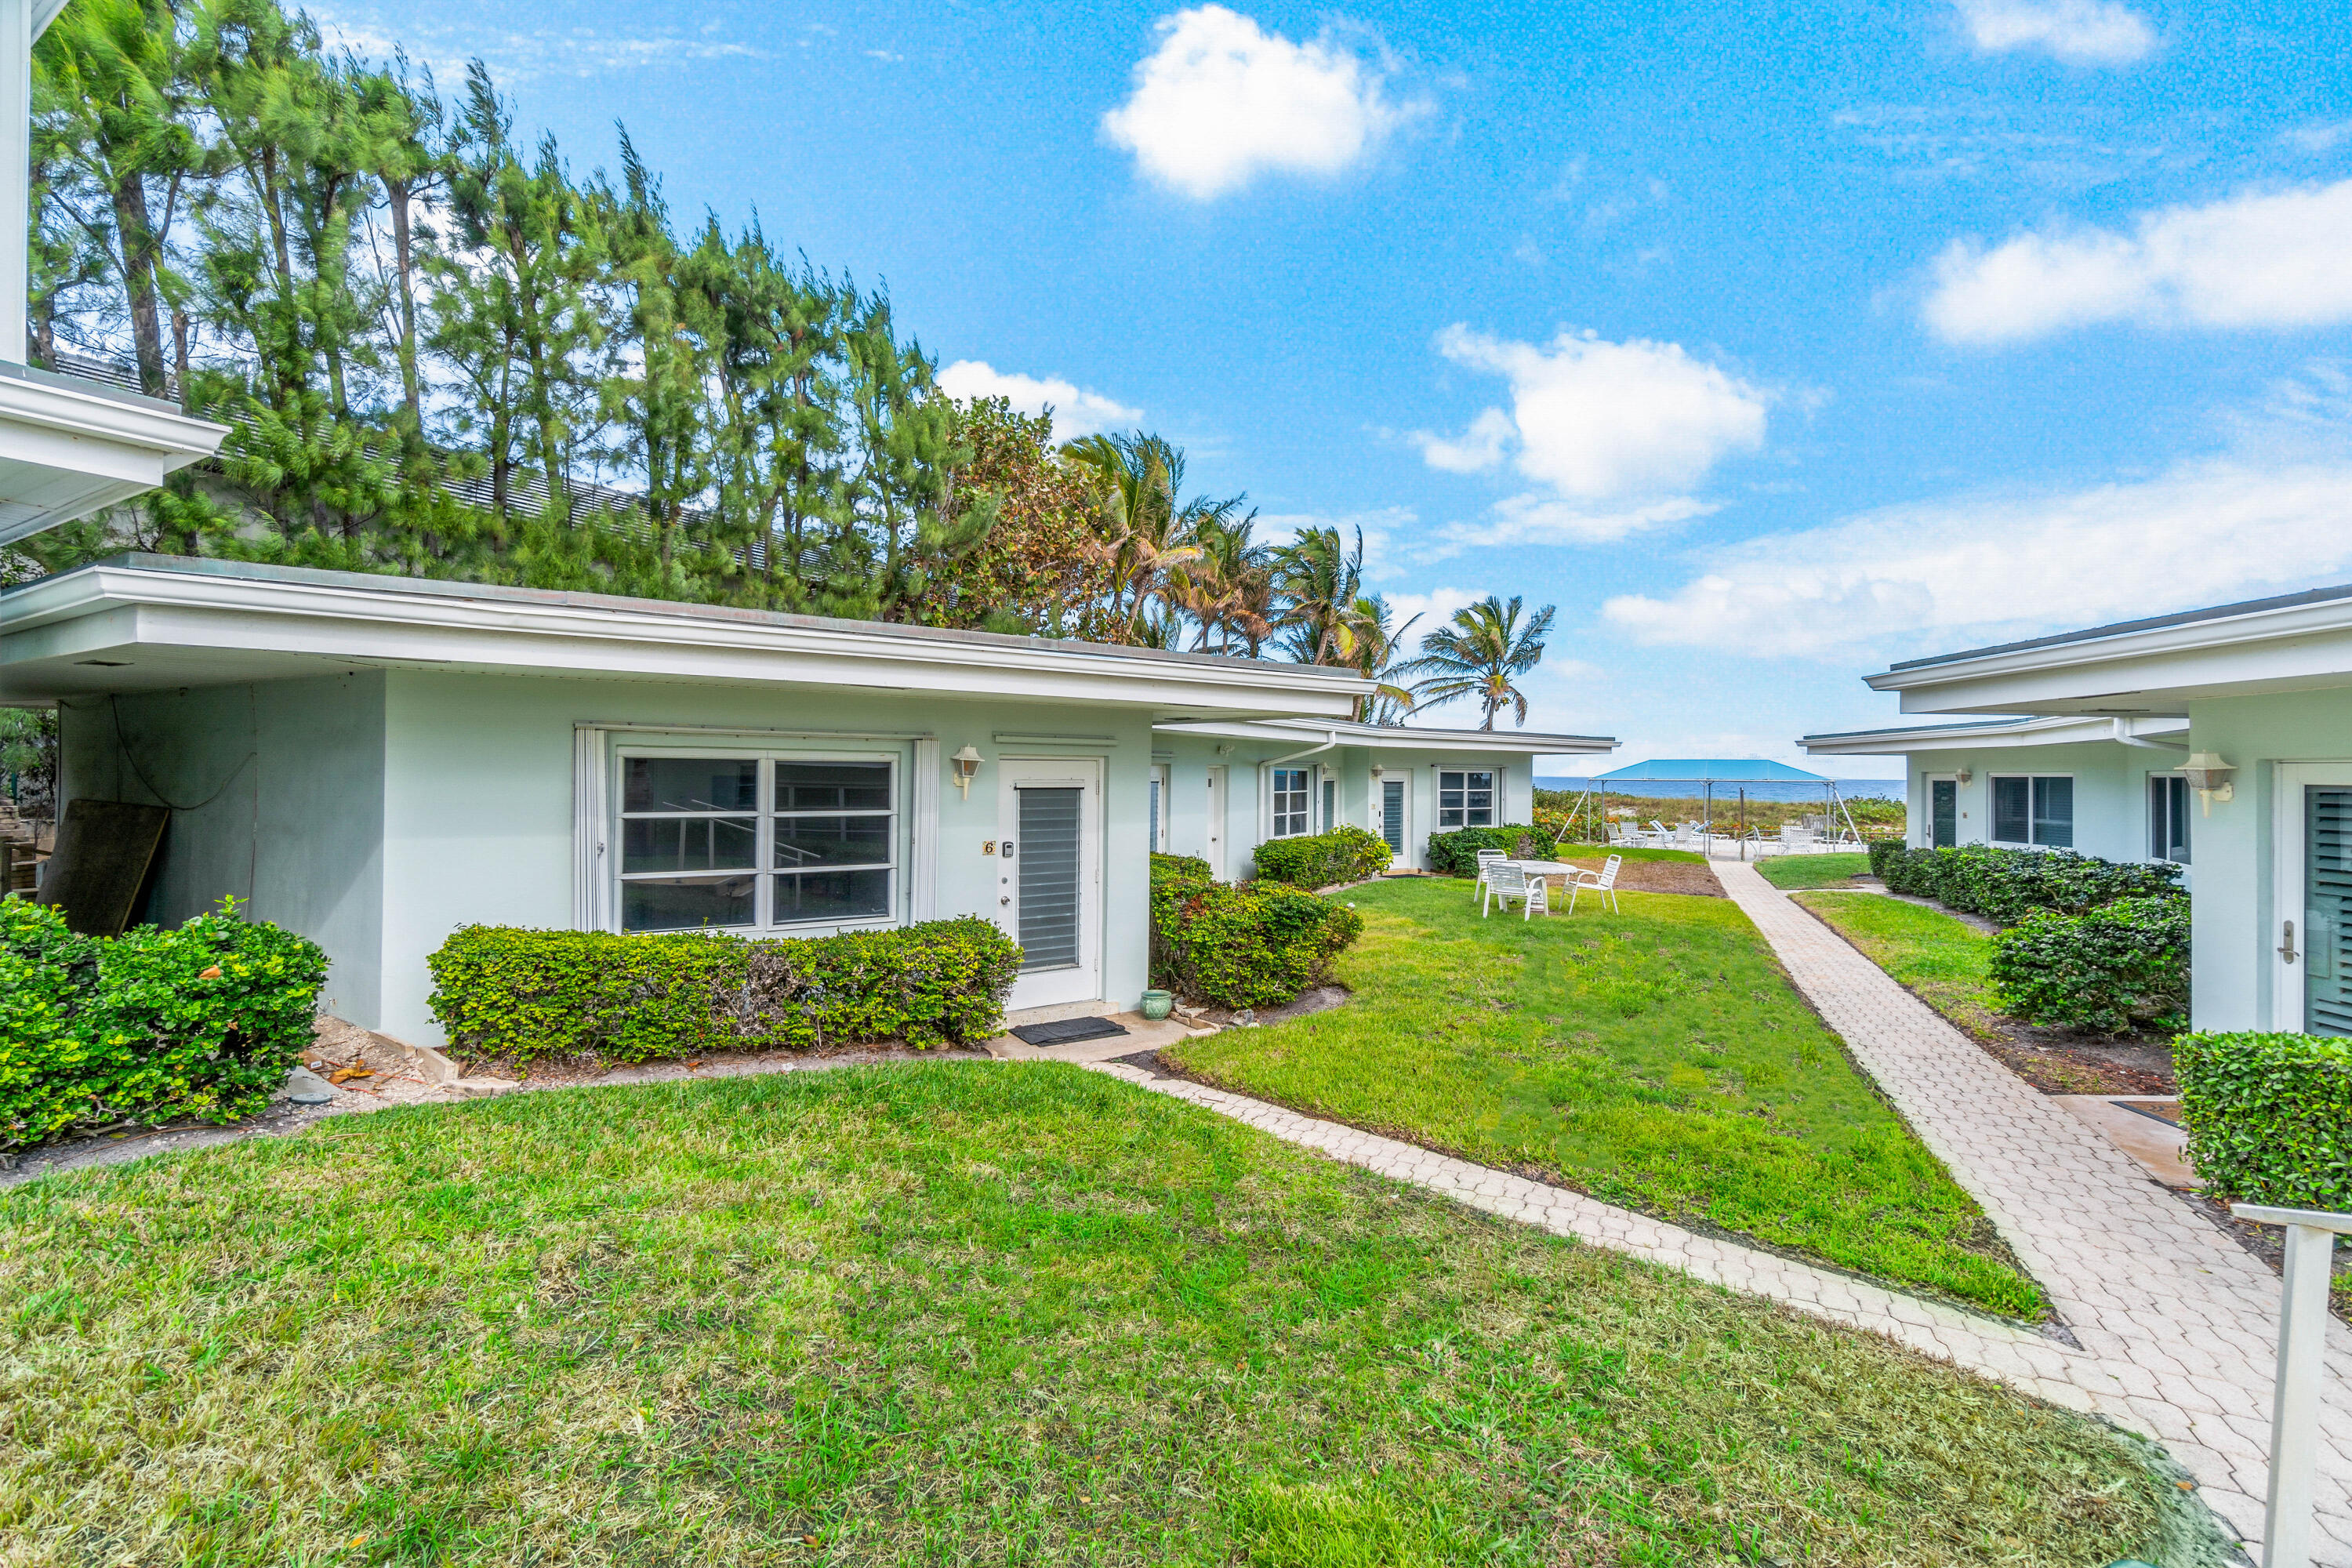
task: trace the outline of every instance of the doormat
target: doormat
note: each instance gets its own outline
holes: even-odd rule
[[[1105,1017],[1080,1017],[1070,1019],[1018,1026],[1010,1031],[1014,1037],[1034,1047],[1047,1047],[1127,1035],[1129,1030]]]
[[[2138,1101],[2125,1100],[2114,1100],[2108,1102],[2117,1107],[2159,1121],[2179,1130],[2182,1125],[2180,1102],[2176,1099],[2149,1101]]]

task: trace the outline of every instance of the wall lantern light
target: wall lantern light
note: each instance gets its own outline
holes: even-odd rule
[[[1963,766],[1956,774],[1956,782],[1962,786],[1966,786],[1971,784],[1973,778],[1972,770]]]
[[[2219,754],[2200,751],[2189,756],[2182,765],[2181,772],[2189,785],[2199,793],[2205,815],[2210,816],[2210,805],[2216,801],[2229,803],[2233,797],[2232,775],[2238,770]]]
[[[1370,777],[1375,781],[1381,780],[1384,775],[1384,768],[1377,763],[1370,768]]]
[[[950,758],[953,768],[954,781],[964,797],[968,799],[970,784],[976,774],[982,760],[981,755],[971,744],[968,743]]]

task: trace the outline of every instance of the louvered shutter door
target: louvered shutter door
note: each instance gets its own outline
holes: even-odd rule
[[[1080,845],[1082,790],[1075,787],[1024,787],[1018,788],[1019,937],[1024,952],[1023,971],[1074,966],[1079,963]]]
[[[2305,928],[2303,938],[2305,994],[2305,1032],[2331,1036],[2352,1036],[2352,788],[2308,787],[2306,793]]]

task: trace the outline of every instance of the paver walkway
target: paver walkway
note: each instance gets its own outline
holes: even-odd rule
[[[2145,1173],[2100,1133],[2024,1083],[1745,864],[1717,865],[1727,891],[1753,919],[1800,987],[1924,1140],[1978,1201],[2050,1296],[2074,1343],[1685,1229],[1570,1192],[1225,1091],[1107,1061],[1094,1068],[1203,1106],[1288,1141],[1493,1213],[1683,1269],[1710,1282],[1768,1296],[1826,1319],[1873,1331],[2070,1408],[2091,1410],[2158,1439],[2199,1482],[2204,1500],[2252,1543],[2261,1535],[2279,1290],[2278,1277]],[[2316,1565],[2352,1568],[2352,1334],[2330,1321]]]

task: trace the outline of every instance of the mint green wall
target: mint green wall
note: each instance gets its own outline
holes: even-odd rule
[[[980,854],[982,843],[999,837],[996,763],[1002,755],[1087,755],[1088,748],[996,743],[994,732],[1112,735],[1114,744],[1091,748],[1105,760],[1103,984],[1110,1006],[1131,1006],[1148,983],[1147,767],[1153,742],[1142,710],[950,698],[857,689],[751,689],[724,685],[395,672],[388,677],[385,712],[383,1004],[379,1027],[404,1038],[436,1044],[443,1038],[425,1005],[425,959],[457,925],[472,922],[563,928],[572,922],[573,860],[572,745],[574,723],[622,723],[782,731],[929,732],[939,741],[941,759],[971,742],[985,760],[966,800],[940,768],[936,913],[944,917],[994,910],[998,860]]]
[[[2336,689],[2272,696],[2241,697],[2189,704],[2192,740],[2197,751],[2216,752],[2237,768],[2231,802],[2211,804],[2209,815],[2192,805],[2196,879],[2192,914],[2195,951],[2192,1020],[2200,1030],[2273,1027],[2274,957],[2284,914],[2274,907],[2273,889],[2279,795],[2276,764],[2283,762],[2352,763],[2352,691]]]
[[[1908,756],[1908,842],[1920,847],[1931,844],[1933,828],[1927,777],[1969,771],[1973,778],[1959,789],[1959,844],[1988,843],[1990,830],[1990,777],[1994,774],[2071,774],[2074,779],[2074,849],[2106,859],[2137,860],[2147,858],[2147,779],[2150,774],[2177,771],[2186,751],[2154,751],[2105,741],[2084,743],[1915,753]]]
[[[1262,808],[1265,767],[1316,744],[1310,736],[1296,742],[1234,739],[1162,731],[1154,741],[1159,756],[1171,771],[1170,791],[1176,806],[1170,822],[1170,851],[1181,855],[1202,856],[1206,847],[1206,779],[1209,767],[1222,763],[1230,769],[1227,875],[1238,879],[1250,874],[1250,857],[1263,837],[1266,817]],[[1535,759],[1523,756],[1482,757],[1475,753],[1345,744],[1301,757],[1282,765],[1322,769],[1339,781],[1339,822],[1377,831],[1377,807],[1371,769],[1378,764],[1388,777],[1403,775],[1412,786],[1406,865],[1427,869],[1427,839],[1434,829],[1435,768],[1495,769],[1504,775],[1501,823],[1524,824],[1532,820]],[[1320,786],[1311,789],[1310,807],[1320,828]],[[1219,746],[1231,746],[1229,754],[1218,754]]]
[[[310,936],[325,949],[331,963],[321,1005],[341,1016],[366,1023],[382,1005],[384,675],[366,674],[70,700],[59,711],[65,797],[130,801],[174,806],[146,918],[170,926],[235,895],[249,918],[272,921]]]

